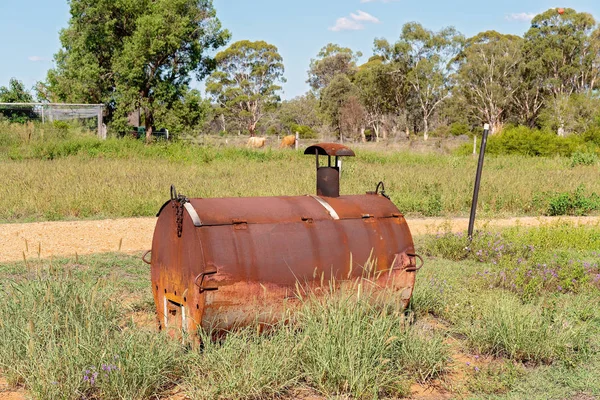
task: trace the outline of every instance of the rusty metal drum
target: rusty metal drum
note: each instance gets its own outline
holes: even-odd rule
[[[418,262],[409,228],[403,215],[385,195],[376,191],[365,194],[331,197],[320,195],[250,198],[204,198],[188,199],[172,191],[171,199],[160,209],[152,243],[151,264],[152,287],[157,311],[158,324],[161,329],[186,331],[193,334],[198,327],[207,330],[224,330],[255,323],[269,323],[275,321],[285,307],[297,301],[298,288],[319,285],[332,280],[338,283],[363,277],[367,263],[377,275],[377,285],[392,288],[404,307],[408,304],[412,294]],[[306,150],[309,155],[322,151],[329,156],[326,143]],[[318,167],[338,169],[336,161],[334,166]],[[335,189],[326,191],[335,195]]]

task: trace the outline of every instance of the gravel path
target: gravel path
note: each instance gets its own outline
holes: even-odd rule
[[[138,218],[74,221],[44,222],[16,224],[0,224],[0,262],[20,261],[24,258],[44,258],[79,255],[119,251],[132,254],[150,249],[156,218]],[[500,219],[489,220],[481,219],[477,220],[477,228],[488,226],[500,227],[519,225],[526,226],[537,226],[558,221],[568,221],[578,224],[587,224],[600,225],[600,217],[524,217],[520,218]],[[409,226],[413,235],[441,232],[451,226],[453,231],[466,231],[468,224],[468,218],[442,219],[415,219],[407,218]]]

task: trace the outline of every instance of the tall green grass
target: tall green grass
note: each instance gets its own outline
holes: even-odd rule
[[[523,304],[517,296],[499,293],[479,297],[477,307],[463,317],[457,327],[457,331],[466,336],[468,346],[477,353],[497,357],[505,357],[515,361],[548,364],[559,361],[572,365],[586,356],[590,349],[589,337],[591,332],[587,325],[578,324],[561,315],[561,311],[546,306],[541,302]]]
[[[0,289],[0,301],[3,305],[0,309],[0,370],[7,375],[9,382],[24,385],[34,397],[41,399],[68,399],[91,398],[116,399],[126,398],[143,399],[160,394],[174,385],[174,376],[181,375],[181,365],[176,361],[182,350],[177,344],[155,333],[137,329],[123,320],[119,299],[115,297],[108,281],[91,279],[83,280],[71,276],[68,271],[47,270],[18,281],[4,281]]]
[[[151,145],[132,139],[112,139],[101,141],[89,136],[76,136],[72,138],[45,140],[0,147],[0,200],[4,206],[0,211],[0,222],[88,218],[153,216],[168,197],[170,184],[175,184],[179,191],[191,197],[227,197],[301,195],[314,192],[315,173],[313,158],[291,150],[267,149],[256,150],[229,146],[199,146],[182,143],[158,143]],[[357,157],[346,160],[342,169],[341,190],[342,194],[359,194],[374,190],[378,181],[384,181],[388,194],[401,211],[410,216],[465,216],[469,213],[476,161],[473,157],[402,152],[357,150]],[[486,161],[479,201],[478,215],[485,217],[571,213],[576,214],[597,213],[596,197],[600,190],[600,182],[595,178],[599,165],[571,167],[567,160],[562,158],[536,158],[521,156],[490,157]]]
[[[366,398],[407,394],[411,381],[428,382],[444,374],[448,367],[448,350],[441,333],[422,330],[406,317],[392,294],[364,290],[362,285],[345,287],[324,296],[305,294],[299,310],[290,315],[288,323],[275,325],[265,333],[260,333],[253,327],[232,332],[214,342],[210,332],[201,332],[202,348],[186,347],[147,326],[139,326],[132,317],[140,313],[153,315],[153,308],[131,299],[144,299],[150,291],[149,275],[131,272],[136,264],[139,271],[148,271],[139,260],[121,256],[85,257],[78,262],[32,260],[26,264],[0,265],[0,301],[7,305],[0,308],[0,371],[13,384],[23,385],[35,399],[126,398],[137,399],[159,397],[177,390],[197,399],[229,398],[258,399],[289,395],[294,389],[306,388],[327,396],[348,396]],[[125,275],[135,282],[124,282]]]

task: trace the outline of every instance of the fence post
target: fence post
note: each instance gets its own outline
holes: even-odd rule
[[[103,106],[99,106],[98,109],[98,137],[101,139],[106,139],[106,135],[103,129]]]
[[[473,197],[468,230],[468,236],[469,240],[472,240],[477,205],[482,171],[487,140],[488,135],[489,131],[489,124],[485,124],[482,139],[480,150],[479,158],[476,175]]]

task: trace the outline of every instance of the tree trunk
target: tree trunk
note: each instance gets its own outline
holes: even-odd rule
[[[363,127],[361,127],[360,131],[360,135],[362,143],[366,143],[367,139],[366,141],[365,128]]]
[[[503,124],[498,120],[496,120],[491,122],[491,132],[489,132],[493,135],[500,132],[502,130]]]
[[[428,119],[426,118],[424,118],[424,140],[427,141],[429,137],[428,131],[429,129],[428,123]]]
[[[153,131],[153,123],[154,123],[152,111],[148,108],[145,108],[144,113],[145,113],[145,117],[146,139],[146,143],[151,143],[152,139]]]
[[[227,131],[226,122],[224,114],[221,114],[220,117],[221,126],[221,130],[222,132],[226,132]]]
[[[375,141],[378,142],[379,142],[379,139],[380,129],[378,125],[379,124],[374,124],[373,127],[375,135]]]

